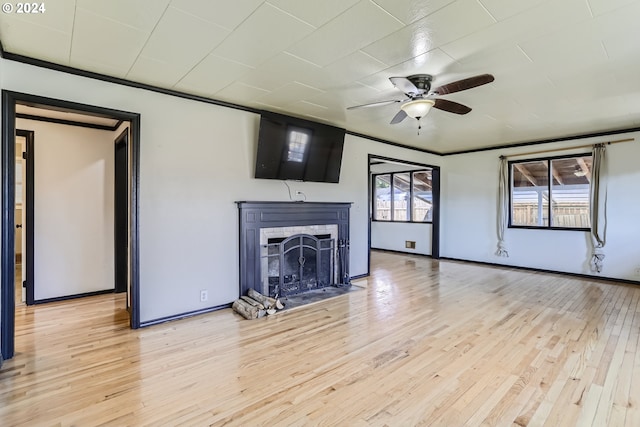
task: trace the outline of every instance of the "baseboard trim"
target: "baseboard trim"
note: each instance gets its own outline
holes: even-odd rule
[[[350,279],[351,281],[369,277],[369,274],[362,274],[360,275],[354,276],[350,276]]]
[[[440,257],[441,260],[453,261],[470,263],[494,267],[529,271],[536,272],[562,275],[591,280],[612,282],[635,285],[640,285],[640,281],[635,281],[633,280],[583,274],[579,273],[565,272],[553,270],[530,267],[513,265],[495,263],[458,258],[448,257]]]
[[[87,297],[114,293],[114,289],[108,289],[106,290],[97,291],[91,292],[71,295],[51,298],[36,300],[34,300],[34,304],[42,304],[54,302],[64,301],[74,299]]]
[[[426,254],[411,252],[400,251],[396,250],[386,249],[371,247],[371,250],[373,250],[381,252],[386,252],[405,255],[412,255],[425,257],[429,258],[433,258],[431,254]]]
[[[232,307],[232,303],[229,303],[220,305],[199,310],[192,311],[174,315],[164,317],[152,320],[140,322],[140,327],[146,327],[160,324],[172,321],[179,320],[199,315],[213,312]]]

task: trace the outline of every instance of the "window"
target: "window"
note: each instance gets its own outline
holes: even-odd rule
[[[304,160],[305,154],[310,138],[310,131],[300,128],[291,128],[288,133],[288,146],[287,161],[294,162],[302,163]]]
[[[432,222],[432,170],[421,170],[419,171],[401,172],[373,175],[374,186],[373,191],[374,206],[373,219],[377,221],[412,222]]]
[[[576,229],[584,230],[590,228],[589,204],[592,158],[590,154],[583,155],[510,162],[511,190],[510,227],[522,227]]]

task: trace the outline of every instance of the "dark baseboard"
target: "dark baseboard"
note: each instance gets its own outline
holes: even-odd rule
[[[34,301],[34,304],[42,304],[46,303],[63,301],[68,300],[87,297],[114,293],[114,289],[106,289],[108,290],[97,291],[86,293],[57,297],[44,299]]]
[[[363,274],[355,276],[350,276],[350,281],[357,280],[364,278],[369,277],[369,274]]]
[[[433,257],[430,255],[412,252],[408,252],[395,250],[386,249],[371,247],[371,250],[374,250],[380,252],[385,252],[398,254],[407,255],[412,255],[425,257],[429,258]]]
[[[152,320],[146,321],[140,323],[140,327],[144,327],[156,325],[167,322],[177,320],[183,319],[199,315],[217,311],[224,309],[231,308],[233,303],[229,303],[216,306],[194,311],[178,314]]]
[[[640,285],[640,281],[592,275],[577,273],[565,272],[553,270],[522,266],[495,263],[448,257],[441,257],[441,260],[443,260],[470,263],[494,267],[527,271],[561,275],[574,277],[584,279],[619,283],[636,285]]]

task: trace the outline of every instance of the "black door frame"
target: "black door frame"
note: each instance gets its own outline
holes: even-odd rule
[[[371,225],[373,218],[373,186],[371,176],[371,164],[372,160],[377,160],[427,168],[432,169],[432,189],[433,193],[432,228],[431,251],[430,257],[434,259],[440,259],[440,209],[441,205],[440,200],[440,167],[436,166],[408,161],[400,159],[391,158],[373,154],[368,154],[368,175],[368,247],[367,270],[367,276],[371,271]]]
[[[2,159],[1,172],[2,180],[1,215],[0,266],[1,270],[0,291],[0,349],[3,359],[9,359],[13,357],[15,349],[15,229],[15,142],[16,104],[26,104],[31,106],[78,112],[104,117],[110,117],[130,122],[131,130],[131,138],[129,142],[131,147],[130,218],[129,240],[130,250],[129,254],[131,294],[130,327],[136,329],[140,327],[139,257],[139,203],[140,159],[140,114],[89,105],[6,90],[2,90]]]

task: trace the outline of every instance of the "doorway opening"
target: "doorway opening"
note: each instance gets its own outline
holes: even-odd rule
[[[376,249],[429,256],[435,259],[439,259],[440,199],[440,167],[374,155],[369,155],[368,162],[369,190],[369,273],[370,269],[371,250]]]
[[[15,302],[20,300],[20,282],[15,279],[20,274],[25,284],[25,303],[32,304],[108,292],[127,292],[126,304],[131,328],[139,328],[138,217],[139,155],[139,114],[7,91],[2,91],[2,245],[1,250],[2,276],[0,286],[1,309],[0,350],[4,360],[14,355]],[[40,271],[48,261],[50,268],[58,268],[55,262],[40,254],[55,254],[56,247],[50,244],[51,239],[34,239],[34,234],[45,229],[42,211],[48,205],[58,211],[59,224],[65,223],[66,233],[84,238],[84,242],[64,253],[66,265],[70,270],[60,270],[60,274],[72,274],[76,270],[82,273],[84,251],[94,252],[108,261],[96,266],[99,273],[95,277],[110,281],[94,292],[73,288],[56,289],[51,275],[46,274],[47,290],[37,284],[45,275]],[[37,138],[47,133],[44,129],[59,129],[76,125],[84,134],[73,147],[73,138],[56,138],[50,133],[46,144]],[[49,184],[57,179],[66,183],[70,180],[66,173],[75,167],[78,173],[73,177],[75,187],[64,188],[72,195],[65,198],[63,193],[58,193],[59,188]],[[91,177],[100,177],[103,188],[99,188],[97,202],[91,203],[91,197],[97,196],[85,190]],[[88,154],[94,147],[98,133],[103,154]],[[15,162],[23,156],[17,150],[17,142],[25,145],[24,164]],[[100,211],[92,212],[84,209],[83,203],[88,206],[100,204]],[[50,160],[54,157],[67,165],[66,170]],[[34,203],[34,182],[38,187],[37,203]],[[29,123],[36,131],[18,129]],[[16,243],[17,237],[24,242],[19,244],[23,249],[18,253]],[[54,225],[47,229],[61,235]],[[52,208],[47,209],[48,217],[54,216]],[[91,239],[100,234],[100,244]],[[86,222],[90,228],[82,228],[81,222]],[[66,206],[72,197],[74,206]],[[44,248],[46,243],[53,247]],[[34,170],[39,174],[35,179]]]

